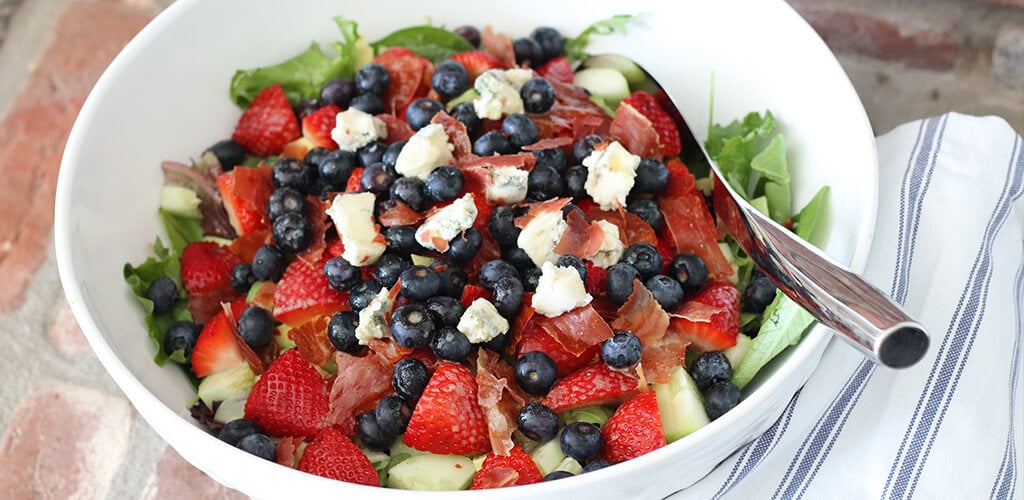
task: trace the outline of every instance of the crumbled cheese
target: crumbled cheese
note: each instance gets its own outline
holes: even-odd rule
[[[532,78],[535,77],[533,71],[529,69],[519,68],[514,68],[512,69],[504,70],[503,74],[505,78],[517,92],[521,91],[523,85]]]
[[[520,91],[521,87],[529,77],[522,81],[522,72],[525,71],[531,75],[528,70],[509,70],[491,69],[478,76],[474,83],[474,87],[480,95],[473,100],[474,110],[481,119],[497,120],[506,114],[523,113],[524,109]]]
[[[360,345],[368,345],[370,341],[375,338],[379,339],[386,338],[391,336],[389,327],[386,320],[386,315],[391,312],[394,305],[389,298],[390,293],[388,289],[384,288],[376,295],[366,307],[359,312],[359,322],[355,330],[355,335]]]
[[[337,114],[335,127],[331,133],[331,137],[338,144],[339,149],[352,152],[376,140],[387,137],[387,126],[382,120],[361,110],[354,108],[350,108]]]
[[[467,337],[471,343],[481,343],[486,342],[503,333],[507,332],[510,326],[509,322],[497,310],[491,302],[483,298],[477,298],[465,309],[456,328]]]
[[[522,230],[517,240],[517,245],[524,250],[534,263],[539,266],[546,262],[554,262],[559,256],[554,251],[567,226],[561,211],[555,211],[539,214],[532,219]]]
[[[618,141],[613,141],[602,149],[596,149],[581,162],[588,170],[588,175],[584,187],[586,191],[603,210],[615,210],[625,205],[627,196],[634,184],[637,167],[640,162],[641,158],[630,153]]]
[[[532,306],[536,312],[548,317],[555,317],[571,310],[589,304],[594,297],[587,293],[582,279],[578,271],[574,267],[568,266],[564,267],[545,262],[541,268],[542,271],[535,294],[532,298]]]
[[[490,183],[486,187],[485,192],[487,201],[493,204],[511,204],[518,203],[524,200],[527,194],[529,172],[512,166],[494,167],[489,169],[489,177]]]
[[[478,214],[477,208],[472,193],[467,194],[429,216],[421,226],[415,231],[415,238],[423,247],[435,250],[439,250],[433,242],[438,239],[449,241],[462,232],[472,227]]]
[[[386,239],[380,234],[379,227],[375,222],[373,214],[375,199],[375,194],[365,192],[363,193],[344,193],[336,195],[331,205],[326,211],[333,221],[341,238],[344,249],[342,257],[354,266],[361,267],[375,263],[387,248]]]
[[[590,260],[597,266],[601,268],[607,268],[619,262],[624,252],[624,246],[620,238],[618,226],[605,220],[595,221],[603,231],[603,237],[601,245],[596,253]]]
[[[452,164],[454,146],[449,143],[448,136],[442,125],[434,123],[424,126],[412,136],[401,150],[395,162],[395,169],[398,173],[407,177],[414,177],[424,181],[436,167]]]

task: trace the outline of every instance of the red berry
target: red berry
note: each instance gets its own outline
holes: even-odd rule
[[[263,89],[253,100],[240,118],[232,135],[232,139],[239,143],[250,153],[257,156],[268,156],[281,153],[285,145],[300,135],[299,124],[280,84],[273,84]]]

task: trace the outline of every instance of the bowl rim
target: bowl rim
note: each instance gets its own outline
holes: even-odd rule
[[[54,244],[59,275],[67,302],[98,359],[141,415],[161,437],[191,463],[198,466],[197,459],[180,445],[197,439],[219,440],[167,406],[134,375],[109,345],[86,304],[72,256],[74,252],[71,235],[71,186],[81,164],[77,160],[85,133],[110,85],[122,68],[132,62],[140,50],[199,0],[177,0],[157,15],[127,44],[103,72],[84,102],[67,139],[60,166],[55,197],[54,228]],[[834,55],[824,62],[827,71],[838,71],[842,76],[842,88],[834,89],[860,104],[856,127],[867,133],[872,148],[871,165],[865,166],[864,172],[873,188],[864,196],[863,219],[847,265],[856,272],[863,272],[875,233],[875,223],[878,207],[878,164],[874,135],[859,96]],[[793,350],[788,359],[742,400],[739,407],[747,408],[767,404],[770,396],[782,388],[801,367],[799,362],[813,358],[815,366],[833,335],[820,324],[815,326]],[[673,444],[608,469],[599,470],[587,475],[594,478],[611,475],[624,476],[680,449],[680,442],[688,448],[699,448],[720,431],[736,424],[747,413],[732,411]],[[277,465],[244,453],[230,453],[231,460],[241,460],[250,473],[294,474],[286,478],[298,481],[322,481],[322,488],[337,487],[338,482]],[[823,40],[793,8],[782,0],[773,0],[782,14],[794,18],[810,40],[828,51]],[[578,486],[578,480],[569,480],[526,486],[533,490],[511,489],[517,493],[543,489],[548,493],[570,492]],[[453,492],[440,492],[390,490],[393,495],[449,495]],[[231,451],[226,447],[214,448],[217,454]],[[486,493],[477,493],[477,498],[496,493],[492,490]],[[380,491],[363,487],[356,492]],[[462,492],[463,498],[469,498],[474,493]],[[204,472],[217,478],[214,472],[203,468]]]

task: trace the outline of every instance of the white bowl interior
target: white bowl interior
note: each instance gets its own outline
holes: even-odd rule
[[[430,21],[437,25],[490,24],[514,36],[526,36],[536,25],[547,24],[573,36],[590,22],[621,12],[648,13],[626,36],[593,37],[592,53],[617,52],[636,59],[662,82],[694,123],[707,124],[711,73],[715,75],[715,120],[720,122],[743,116],[747,111],[771,109],[781,121],[795,178],[794,206],[802,206],[823,184],[832,186],[829,217],[832,232],[825,251],[858,270],[864,267],[875,221],[877,168],[872,134],[859,99],[835,59],[813,31],[782,1],[656,2],[589,1],[585,4],[529,0],[502,4],[440,0],[434,2],[306,0],[286,3],[248,0],[178,0],[133,41],[102,76],[83,108],[67,144],[58,185],[55,238],[62,281],[71,306],[101,361],[149,423],[187,459],[222,481],[252,496],[277,498],[300,491],[309,496],[367,489],[310,476],[265,462],[228,447],[196,427],[185,408],[195,394],[176,366],[159,367],[151,362],[154,349],[142,323],[142,313],[120,274],[125,262],[141,263],[159,230],[156,212],[162,178],[159,163],[168,159],[184,161],[230,133],[239,114],[226,95],[234,69],[273,64],[305,49],[312,38],[326,43],[340,37],[330,17],[340,14],[359,21],[360,33],[372,41],[396,28]],[[782,362],[738,408],[693,435],[639,459],[584,477],[529,487],[538,492],[584,492],[600,497],[629,494],[662,495],[694,482],[729,453],[767,428],[811,372],[829,337],[820,327]],[[376,494],[412,497],[404,492],[379,490]],[[652,479],[643,485],[632,479],[638,472]],[[507,491],[485,493],[490,497],[507,495]]]

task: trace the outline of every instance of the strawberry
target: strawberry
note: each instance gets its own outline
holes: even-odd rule
[[[621,404],[600,431],[604,442],[603,456],[611,463],[617,463],[634,458],[666,445],[666,440],[657,403],[657,397],[655,391],[646,391]]]
[[[312,143],[314,147],[319,147],[334,150],[339,148],[332,138],[331,133],[335,126],[337,115],[343,110],[334,104],[327,104],[303,118],[301,123],[302,129],[302,135]]]
[[[486,453],[490,448],[488,428],[482,411],[477,402],[477,382],[472,372],[464,366],[450,362],[441,362],[430,379],[411,416],[403,441],[407,445],[420,450],[438,454],[472,455]]]
[[[295,259],[286,269],[275,290],[274,297],[274,318],[288,325],[297,326],[323,315],[329,315],[349,307],[348,293],[339,291],[331,287],[323,271],[324,260],[313,265],[300,259]]]
[[[295,437],[314,438],[323,426],[328,409],[328,386],[317,370],[302,358],[297,350],[293,349],[285,352],[275,359],[254,385],[245,405],[245,417],[255,423],[269,435],[276,437]]]
[[[740,313],[739,302],[740,298],[737,288],[731,282],[714,282],[708,284],[701,292],[687,300],[671,319],[671,328],[677,331],[701,351],[713,351],[726,349],[735,345],[738,337]]]
[[[542,481],[543,477],[538,467],[529,454],[524,451],[519,445],[515,445],[508,456],[497,455],[492,451],[487,454],[480,470],[476,472],[470,490],[532,484]]]
[[[312,443],[306,446],[297,466],[298,470],[323,477],[341,481],[372,486],[380,486],[379,476],[368,458],[351,439],[338,430],[328,427],[320,431]]]
[[[492,69],[504,69],[506,66],[495,56],[487,52],[479,50],[456,53],[449,58],[459,63],[468,71],[471,83],[481,74]]]
[[[225,312],[222,310],[206,323],[200,333],[193,349],[191,361],[193,371],[197,377],[202,377],[238,366],[246,361],[238,343],[240,339],[232,327],[230,321]],[[244,300],[240,299],[232,307],[237,317],[244,308]]]
[[[188,294],[217,291],[231,288],[230,277],[231,272],[235,265],[242,263],[241,259],[225,247],[213,242],[205,241],[199,241],[188,244],[184,249],[181,256],[181,276],[183,285]]]
[[[300,136],[299,125],[294,113],[280,84],[275,83],[263,89],[253,100],[240,118],[232,135],[232,139],[239,143],[250,153],[257,156],[268,156],[281,153],[286,144]]]
[[[569,84],[573,83],[573,72],[571,64],[567,57],[563,56],[558,56],[550,60],[537,69],[537,73],[544,78],[551,80]]]
[[[673,120],[659,104],[653,95],[644,91],[635,91],[619,104],[630,106],[649,120],[658,134],[662,156],[675,157],[681,153],[681,141],[678,130]]]
[[[469,307],[477,298],[484,298],[491,301],[493,298],[491,292],[479,286],[471,284],[468,284],[463,288],[460,300],[465,307]]]
[[[557,367],[558,377],[563,377],[573,372],[594,359],[600,349],[600,344],[596,344],[577,356],[569,352],[550,335],[540,328],[532,328],[528,325],[524,330],[518,346],[520,356],[528,352],[535,351],[543,352],[554,360]]]
[[[587,269],[587,276],[585,286],[587,293],[595,297],[600,296],[605,294],[606,286],[606,278],[608,273],[607,269],[596,266],[590,260],[585,261]]]
[[[565,410],[594,405],[617,404],[636,394],[639,386],[639,379],[633,374],[617,371],[610,368],[604,362],[596,362],[581,369],[559,380],[555,384],[541,402],[556,412]]]
[[[361,177],[365,167],[355,167],[352,171],[346,183],[345,192],[358,192],[362,191]]]

